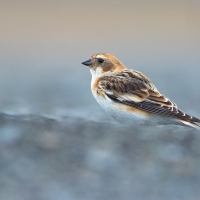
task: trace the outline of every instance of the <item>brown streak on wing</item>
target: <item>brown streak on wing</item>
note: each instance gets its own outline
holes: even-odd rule
[[[123,94],[127,93],[128,94],[132,94],[134,100],[134,96],[136,96],[142,101],[146,99],[148,99],[163,106],[166,106],[172,108],[172,107],[176,107],[176,104],[172,102],[161,94],[159,92],[157,89],[148,78],[139,72],[131,70],[124,70],[124,71],[113,74],[113,76],[107,76],[103,77],[101,81],[103,85],[107,86],[105,88],[106,90],[115,91],[117,94],[117,96],[122,96],[123,98]]]
[[[140,73],[135,71],[129,70],[124,70],[124,71],[116,73],[110,76],[104,76],[101,80],[101,85],[105,90],[114,92],[116,95],[123,98],[124,95],[127,96],[126,94],[128,94],[131,100],[131,95],[133,96],[133,100],[137,95],[137,101],[142,101],[146,99],[171,107],[175,105],[170,101],[160,94],[156,88],[148,78]]]
[[[119,96],[123,96],[123,94],[126,94],[130,96],[133,95],[133,97],[136,96],[142,101],[143,100],[149,96],[149,94],[145,84],[144,84],[140,81],[132,79],[128,79],[123,77],[117,76],[119,77],[113,76],[106,76],[102,78],[101,77],[100,86],[107,91],[113,92],[117,95]]]

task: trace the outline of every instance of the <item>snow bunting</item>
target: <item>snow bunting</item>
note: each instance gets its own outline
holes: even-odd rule
[[[200,127],[195,123],[200,123],[200,119],[187,114],[179,109],[176,104],[171,101],[159,92],[153,84],[150,79],[141,73],[137,71],[126,68],[117,58],[112,55],[108,54],[95,54],[88,60],[81,63],[84,65],[89,66],[92,75],[91,88],[93,95],[97,101],[106,112],[110,114],[113,118],[119,121],[125,123],[138,124],[157,124],[163,125],[167,124],[184,125],[200,129]]]

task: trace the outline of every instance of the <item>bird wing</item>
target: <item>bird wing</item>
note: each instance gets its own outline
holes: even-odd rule
[[[178,109],[177,105],[161,94],[148,78],[139,72],[131,70],[126,70],[117,73],[110,76],[105,76],[101,78],[99,82],[99,86],[105,93],[106,97],[114,101],[119,102],[123,104],[135,107],[139,109],[144,110],[151,113],[157,114],[168,117],[173,116],[180,119],[192,122],[200,122],[199,119],[189,115],[179,109]]]

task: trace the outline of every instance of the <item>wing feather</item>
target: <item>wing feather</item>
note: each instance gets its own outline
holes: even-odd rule
[[[171,116],[191,122],[199,122],[200,124],[200,119],[193,117],[178,109],[177,105],[161,94],[148,78],[142,74],[136,71],[130,70],[125,70],[111,76],[105,76],[100,79],[99,84],[99,88],[105,91],[105,95],[109,98],[115,101],[147,111],[151,113],[157,114],[168,117]]]

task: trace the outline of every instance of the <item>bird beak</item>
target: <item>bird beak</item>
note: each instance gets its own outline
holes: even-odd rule
[[[83,62],[82,63],[83,65],[90,66],[92,64],[91,59],[89,59]]]

